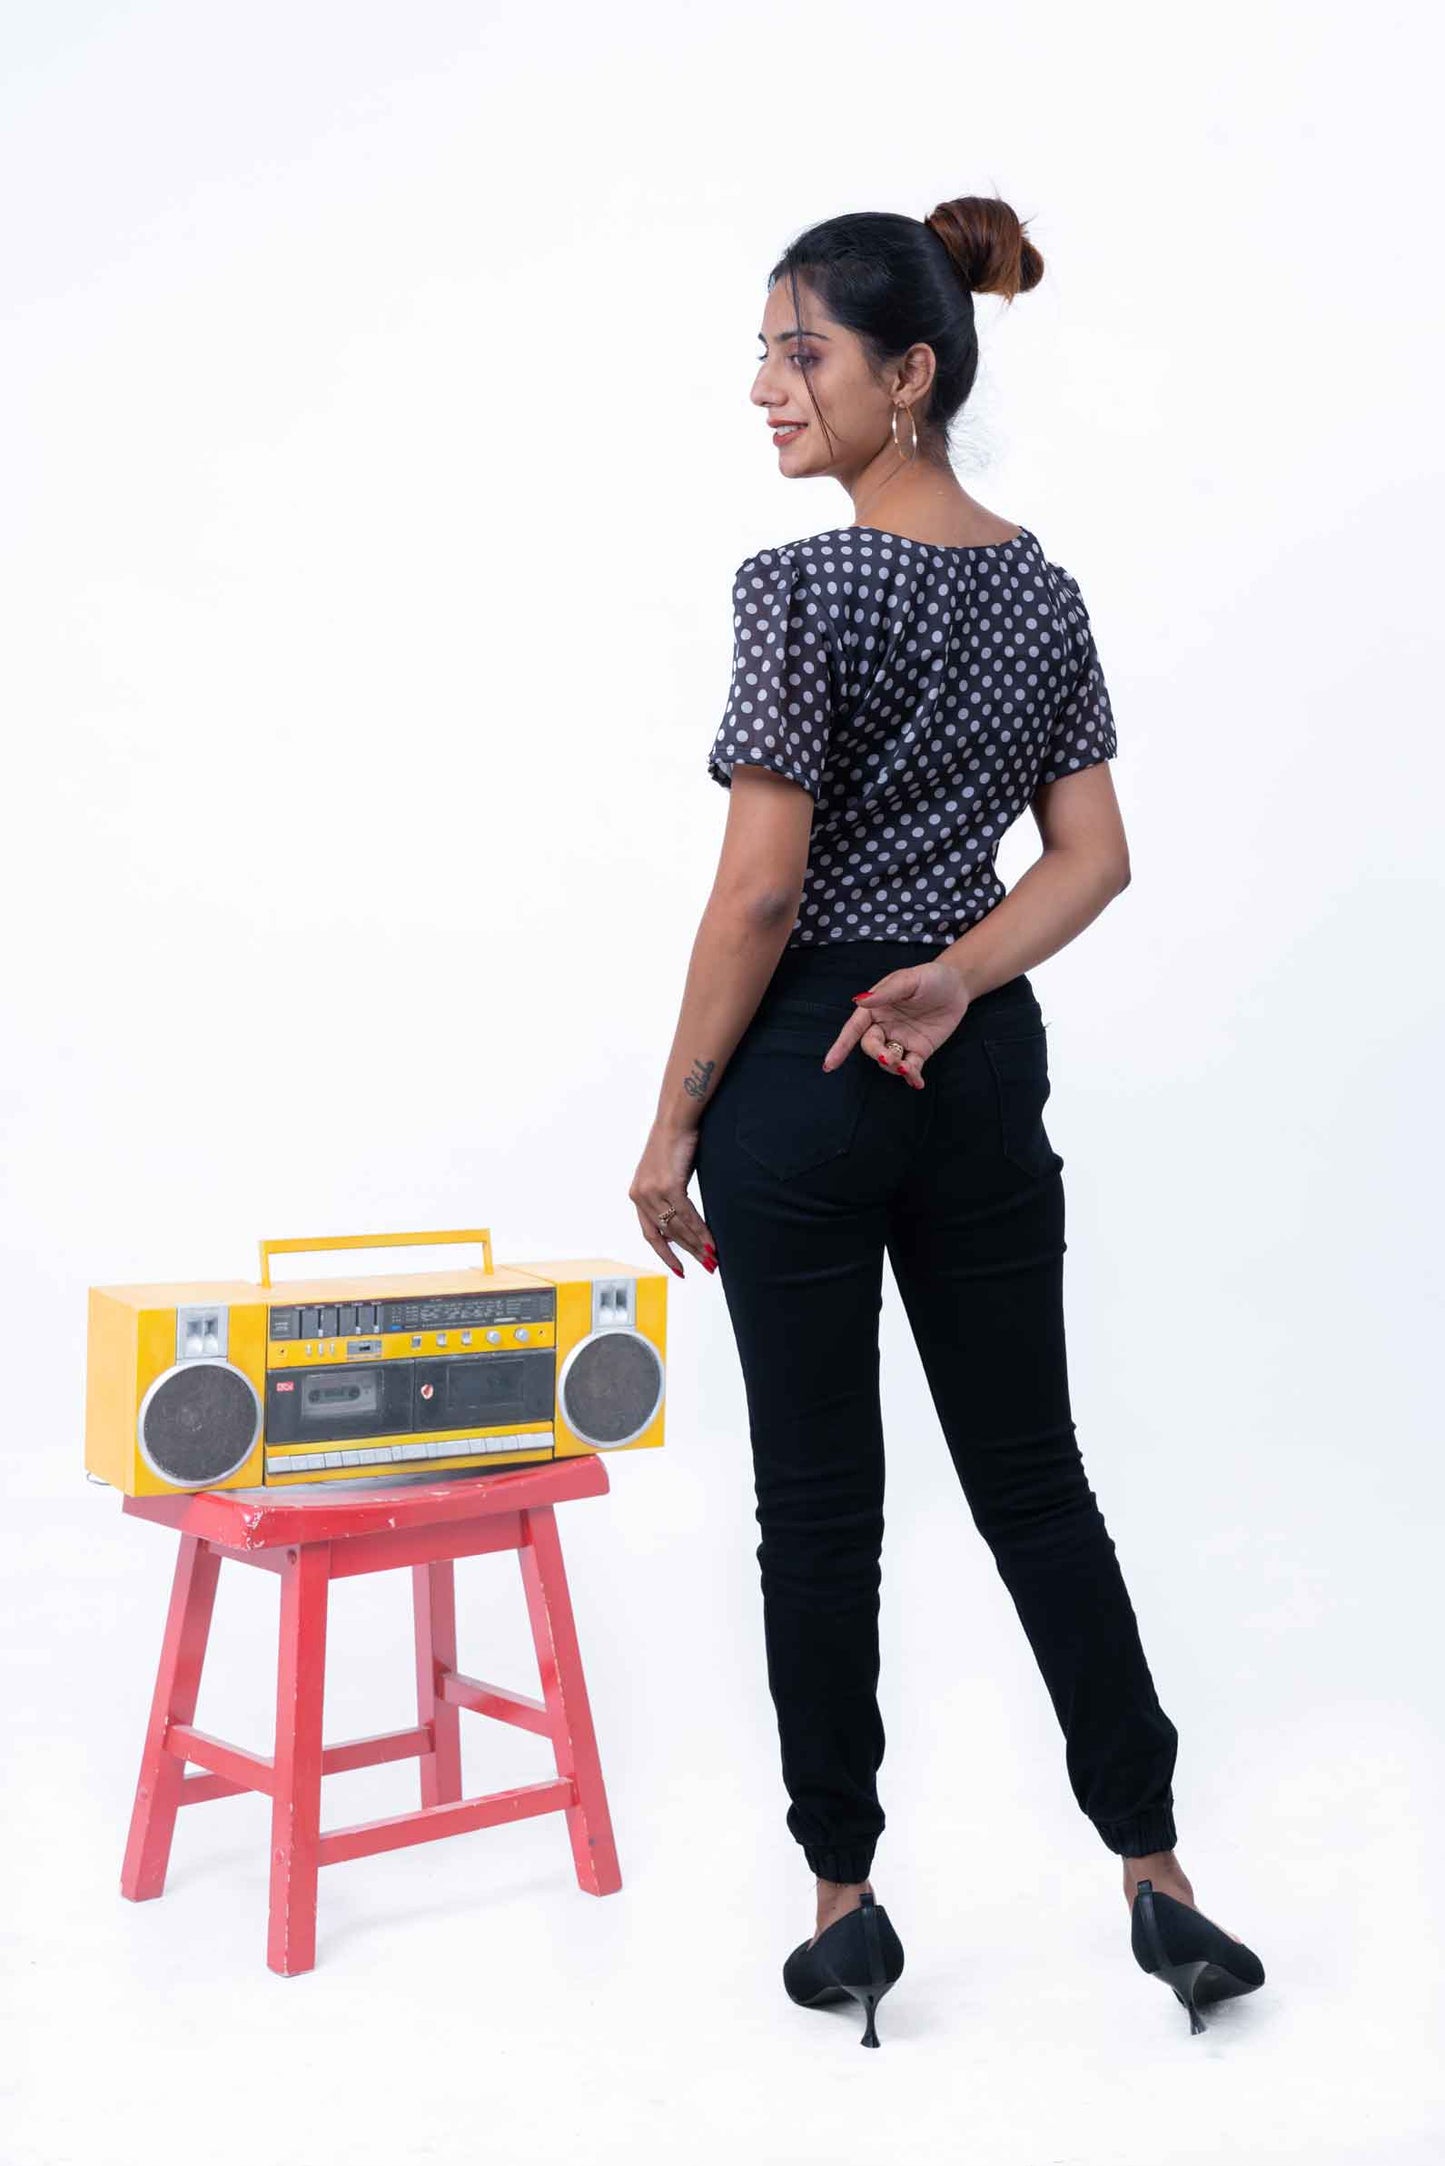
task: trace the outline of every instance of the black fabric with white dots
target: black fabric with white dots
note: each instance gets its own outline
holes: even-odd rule
[[[1006,892],[993,867],[996,848],[1040,786],[1117,754],[1112,711],[1085,605],[1074,577],[1049,560],[1028,528],[1006,542],[971,547],[923,543],[870,528],[842,527],[760,551],[734,575],[735,643],[731,694],[709,755],[709,774],[728,787],[735,764],[762,764],[800,784],[816,800],[802,902],[787,945],[869,939],[950,942],[991,910]]]

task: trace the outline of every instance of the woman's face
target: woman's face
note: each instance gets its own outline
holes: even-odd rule
[[[790,477],[831,474],[846,482],[875,458],[889,437],[892,405],[889,388],[875,380],[857,335],[830,319],[801,276],[797,282],[799,308],[795,309],[792,280],[786,274],[776,281],[767,297],[760,331],[763,347],[750,400],[765,412],[771,429],[793,424],[776,444],[780,471]],[[819,422],[813,399],[827,417],[827,433]]]

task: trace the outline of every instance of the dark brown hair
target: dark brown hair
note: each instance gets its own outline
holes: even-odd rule
[[[1009,300],[1039,284],[1044,262],[1012,207],[997,197],[967,196],[941,203],[922,221],[897,213],[847,213],[811,227],[790,244],[768,275],[769,289],[781,276],[789,277],[798,325],[804,324],[799,284],[804,278],[830,317],[857,334],[878,374],[916,343],[926,343],[935,351],[936,369],[928,394],[911,413],[919,428],[919,455],[947,459],[951,425],[973,389],[979,357],[972,295],[991,292]],[[809,396],[826,435],[832,439],[809,382]]]

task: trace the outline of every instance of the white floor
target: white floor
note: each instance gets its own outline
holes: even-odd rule
[[[1332,1700],[1260,1724],[1250,1694],[1290,1688],[1288,1638],[1256,1688],[1245,1671],[1232,1711],[1208,1691],[1209,1652],[1174,1618],[1147,1636],[1184,1736],[1180,1850],[1202,1907],[1260,1951],[1269,1979],[1194,2037],[1170,1992],[1135,1968],[1115,1865],[1066,1793],[1052,1713],[984,1552],[957,1594],[967,1665],[911,1599],[935,1541],[970,1542],[968,1531],[899,1528],[886,1595],[884,1834],[874,1878],[909,1951],[905,1975],[879,2011],[880,2051],[860,2049],[861,2015],[794,2008],[778,1980],[783,1954],[810,1930],[810,1882],[783,1823],[759,1639],[748,1631],[751,1523],[735,1515],[709,1544],[659,1543],[630,1571],[625,1619],[606,1598],[611,1509],[664,1519],[689,1497],[688,1476],[653,1457],[613,1497],[574,1508],[563,1531],[624,1874],[622,1891],[600,1901],[577,1890],[560,1817],[476,1834],[323,1872],[317,1968],[287,1981],[265,1969],[267,1805],[259,1797],[223,1800],[182,1813],[164,1897],[135,1907],[118,1895],[119,1868],[175,1538],[124,1518],[108,1491],[12,1505],[6,1537],[7,1859],[0,2154],[7,2166],[133,2166],[178,2152],[228,2161],[626,2162],[959,2159],[1013,2166],[1269,2160],[1437,2162],[1443,2154],[1439,1895],[1421,1785],[1438,1785],[1439,1741],[1406,1702],[1344,1675]],[[399,1724],[410,1713],[405,1574],[333,1588],[327,1739]],[[202,1726],[267,1750],[277,1586],[269,1576],[225,1567],[199,1717]],[[458,1567],[463,1665],[528,1689],[536,1685],[513,1558]],[[541,1739],[464,1719],[467,1783],[475,1791],[550,1773]],[[412,1804],[415,1772],[405,1764],[327,1779],[326,1825]],[[998,1797],[969,1798],[969,1768],[1006,1767]],[[1156,1584],[1139,1559],[1135,1598],[1152,1618]]]

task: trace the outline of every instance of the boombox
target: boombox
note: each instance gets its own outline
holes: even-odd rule
[[[90,1289],[85,1456],[89,1473],[130,1496],[462,1471],[663,1443],[666,1289],[664,1273],[597,1258],[493,1265],[490,1232],[479,1230],[262,1242],[260,1283],[107,1286]],[[270,1265],[275,1254],[469,1243],[482,1244],[484,1267],[272,1284]]]

